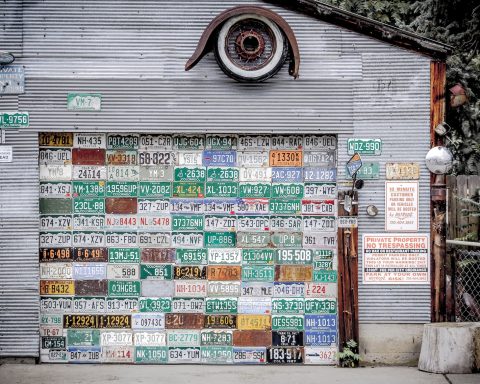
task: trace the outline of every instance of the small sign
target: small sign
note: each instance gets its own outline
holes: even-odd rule
[[[357,153],[365,155],[381,155],[382,151],[382,139],[359,139],[353,138],[355,139],[348,139],[347,146],[349,155],[353,155]]]
[[[9,65],[0,67],[0,95],[13,95],[20,94],[24,93],[24,86],[25,78],[24,67],[21,65]]]
[[[101,111],[101,94],[92,94],[74,93],[70,93],[67,97],[67,109],[70,110],[96,111]]]
[[[348,173],[352,178],[355,176],[362,166],[362,161],[360,155],[356,152],[350,159],[347,163],[346,165]]]
[[[418,180],[420,176],[420,165],[417,163],[386,163],[386,180]]]
[[[385,231],[418,231],[419,225],[419,182],[403,181],[387,181],[385,185],[385,194],[386,198],[385,203]]]
[[[29,125],[29,112],[20,112],[0,112],[0,128],[4,129],[8,129],[27,128]]]
[[[11,146],[6,146],[2,145],[1,147],[0,145],[0,163],[11,163],[13,160],[13,147]]]

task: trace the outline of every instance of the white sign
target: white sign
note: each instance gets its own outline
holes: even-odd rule
[[[13,160],[13,147],[11,146],[2,146],[4,145],[0,146],[0,163],[11,163]]]
[[[430,260],[430,244],[429,235],[423,234],[367,234],[363,235],[363,284],[428,284],[430,280],[430,274],[429,270]]]
[[[385,193],[386,197],[385,206],[385,231],[418,231],[419,225],[419,184],[417,181],[413,182],[405,181],[387,181],[385,185]]]

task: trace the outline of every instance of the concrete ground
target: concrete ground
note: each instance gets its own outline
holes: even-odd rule
[[[197,366],[193,365],[179,366],[145,366],[123,365],[62,365],[4,364],[0,367],[0,384],[124,384],[234,384],[238,383],[247,384],[253,383],[270,384],[319,384],[323,383],[332,384],[336,383],[379,384],[480,384],[480,374],[472,375],[450,375],[432,374],[421,372],[415,368],[401,367],[369,367],[354,369],[343,369],[332,367],[306,366],[299,367],[291,366]]]

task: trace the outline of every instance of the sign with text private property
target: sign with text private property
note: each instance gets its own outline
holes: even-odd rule
[[[67,99],[67,109],[70,110],[93,111],[101,111],[101,94],[72,93],[69,93]]]

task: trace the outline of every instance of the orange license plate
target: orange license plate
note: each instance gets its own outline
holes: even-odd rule
[[[303,151],[299,150],[270,150],[269,165],[273,167],[299,167],[303,166]]]

